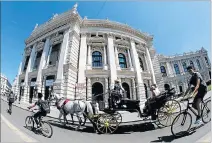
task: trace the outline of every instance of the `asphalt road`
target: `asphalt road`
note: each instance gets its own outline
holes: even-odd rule
[[[171,127],[163,128],[158,128],[154,125],[150,123],[143,123],[135,125],[120,126],[116,134],[102,135],[97,134],[93,133],[93,129],[90,127],[85,128],[80,131],[76,131],[71,127],[64,128],[56,119],[48,118],[44,118],[44,120],[48,120],[52,125],[54,132],[52,138],[47,138],[41,135],[36,134],[25,127],[25,117],[31,114],[31,113],[22,109],[13,106],[13,112],[11,116],[6,111],[8,107],[7,103],[1,100],[1,114],[2,118],[1,123],[1,142],[31,142],[56,143],[60,142],[85,143],[85,142],[92,143],[109,143],[107,142],[114,143],[128,143],[132,142],[137,143],[145,142],[143,143],[154,142],[172,142],[181,143],[186,141],[186,143],[193,143],[197,141],[206,134],[210,132],[211,128],[211,122],[207,124],[203,125],[194,131],[194,132],[187,136],[176,139],[171,135]]]

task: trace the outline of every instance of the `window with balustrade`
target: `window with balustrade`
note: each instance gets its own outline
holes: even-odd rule
[[[178,74],[180,74],[180,70],[178,64],[174,64],[175,73]]]
[[[167,76],[166,70],[165,66],[161,66],[160,68],[162,75],[163,76]]]
[[[125,55],[120,53],[119,55],[118,53],[119,63],[120,67],[123,68],[127,68],[126,58]]]
[[[144,71],[144,67],[143,60],[142,61],[141,57],[139,57],[140,66],[143,71]]]
[[[201,67],[200,62],[197,58],[196,63],[197,61],[197,65],[199,69],[200,71],[201,69]]]
[[[184,61],[183,64],[182,63],[184,71],[187,72],[187,65]]]

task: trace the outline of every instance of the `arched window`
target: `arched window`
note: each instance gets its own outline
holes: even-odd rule
[[[124,54],[118,54],[119,62],[120,67],[123,68],[127,68],[126,59]]]
[[[100,52],[96,51],[92,53],[92,66],[95,67],[102,67],[102,54]]]
[[[196,63],[197,61],[197,65],[199,69],[200,70],[201,70],[201,66],[199,60],[197,58]]]
[[[195,69],[193,61],[190,61],[190,67],[191,65],[193,69]]]
[[[161,69],[161,73],[166,73],[166,70],[164,66],[161,66],[160,69]]]
[[[184,71],[187,72],[187,66],[185,62],[183,62],[183,65],[182,63]]]
[[[180,72],[178,64],[174,64],[174,66],[176,74],[180,74]]]
[[[144,67],[142,59],[139,57],[140,66],[143,71],[144,71]]]

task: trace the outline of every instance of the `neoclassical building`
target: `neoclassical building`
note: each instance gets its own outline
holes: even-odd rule
[[[155,73],[156,81],[158,85],[160,90],[164,90],[164,85],[167,84],[171,87],[174,87],[175,89],[178,93],[183,92],[188,88],[188,83],[190,79],[191,75],[187,72],[186,67],[190,65],[194,67],[194,69],[200,73],[205,81],[209,81],[211,78],[211,65],[210,60],[208,57],[207,51],[203,48],[199,50],[194,52],[185,53],[181,55],[170,56],[166,56],[159,54],[155,55],[154,59],[153,60],[153,65]]]
[[[147,34],[134,29],[127,25],[107,20],[101,20],[82,18],[77,11],[77,4],[69,11],[55,16],[45,23],[39,26],[37,25],[29,37],[25,42],[24,56],[19,68],[17,82],[18,94],[23,96],[23,100],[28,101],[29,97],[33,95],[33,90],[36,89],[44,94],[46,99],[49,94],[49,88],[53,86],[54,92],[71,99],[81,98],[88,99],[92,99],[95,95],[107,92],[109,87],[113,87],[114,83],[114,80],[119,79],[127,92],[127,97],[131,99],[136,99],[144,103],[146,99],[146,93],[145,91],[151,84],[156,83],[152,60],[155,54],[155,51],[152,45],[153,37]],[[77,92],[76,83],[80,83],[84,84],[86,88],[82,89],[80,96]],[[108,96],[107,94],[99,97],[98,100],[107,102]]]

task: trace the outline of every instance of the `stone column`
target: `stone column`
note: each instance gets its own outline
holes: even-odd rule
[[[183,73],[183,69],[182,64],[180,61],[177,61],[178,67],[179,65],[180,74],[182,74]]]
[[[56,79],[54,83],[54,92],[62,96],[64,96],[63,93],[64,92],[63,89],[64,85],[63,87],[63,77],[64,67],[66,55],[69,44],[69,35],[70,31],[68,30],[67,30],[64,35],[62,44],[60,50],[59,62],[58,64],[57,75]]]
[[[87,91],[87,100],[90,100],[88,101],[92,100],[93,96],[92,98],[91,87],[91,79],[89,78],[87,78],[87,89],[86,87]]]
[[[144,55],[145,63],[147,68],[147,72],[150,73],[150,69],[147,59],[146,55]]]
[[[38,69],[37,81],[36,82],[38,92],[41,92],[42,86],[42,71],[44,68],[47,61],[48,55],[48,53],[50,49],[50,40],[48,37],[45,42],[44,49],[42,53],[42,54],[40,62]]]
[[[107,63],[106,48],[104,45],[104,70],[108,70]]]
[[[147,47],[145,47],[147,56],[147,60],[149,64],[151,74],[152,78],[152,83],[155,84],[156,84],[155,74],[154,71],[153,67],[152,62],[149,51]]]
[[[87,69],[89,69],[90,70],[92,66],[92,60],[91,49],[91,45],[89,45],[88,48],[88,58],[87,56],[88,62]]]
[[[114,85],[114,80],[118,79],[117,78],[117,73],[115,59],[114,44],[113,40],[113,36],[110,32],[110,34],[108,34],[108,45],[107,47],[108,55],[110,70],[110,79],[111,77],[110,83],[110,87],[113,87]]]
[[[20,94],[20,91],[19,93],[20,89],[19,81],[20,83],[19,79],[20,81],[19,76],[20,75],[22,71],[21,72],[22,68],[22,61],[19,66],[18,74],[16,79],[16,83],[15,94],[17,94],[19,98]]]
[[[127,49],[129,61],[130,70],[133,71],[134,70],[132,65],[132,61],[130,53],[130,51],[131,50]]]
[[[104,96],[105,107],[108,107],[108,100],[109,96],[108,91],[108,78],[105,78],[105,98]]]
[[[80,49],[79,60],[78,75],[78,83],[86,83],[85,71],[86,69],[86,62],[87,50],[86,35],[87,34],[81,34],[81,38]]]
[[[34,44],[30,55],[29,61],[27,67],[27,71],[26,69],[24,84],[25,84],[24,91],[24,96],[25,102],[29,102],[27,101],[29,98],[28,89],[29,87],[28,74],[31,70],[31,66],[35,55],[35,52],[36,44]]]
[[[133,39],[131,39],[131,55],[133,55],[132,58],[133,65],[135,69],[136,79],[137,92],[136,96],[137,94],[136,99],[139,100],[140,100],[140,103],[143,107],[145,102],[146,101],[145,92],[145,91],[143,83],[143,80],[141,74],[141,70],[139,62],[138,54],[135,46],[135,41],[134,43]]]
[[[130,97],[134,100],[136,100],[136,92],[135,79],[133,78],[131,79],[132,87],[132,97]]]
[[[116,62],[117,70],[120,70],[119,60],[118,57],[118,53],[117,46],[115,46],[115,54]]]

